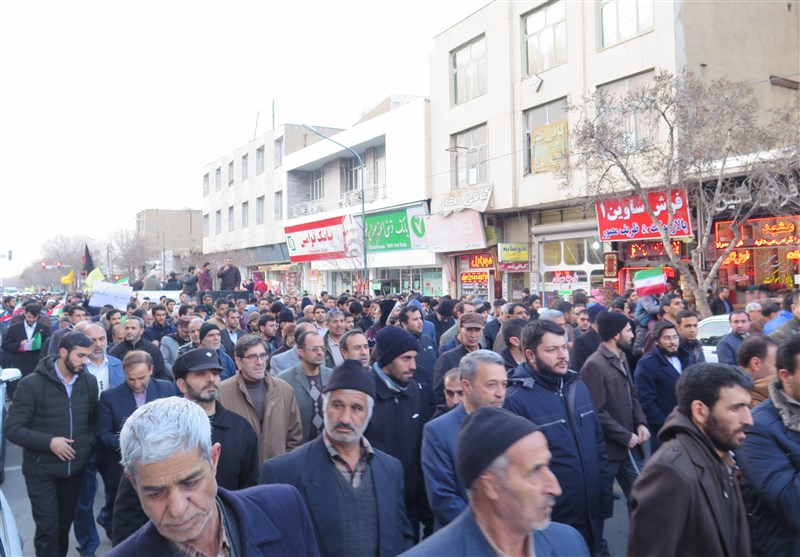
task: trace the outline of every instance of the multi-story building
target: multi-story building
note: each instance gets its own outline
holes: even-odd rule
[[[179,273],[195,262],[195,258],[202,254],[202,236],[201,231],[202,211],[194,209],[173,210],[153,209],[148,209],[138,212],[135,218],[136,224],[135,234],[145,245],[158,252],[158,257],[154,259],[157,267],[163,267],[164,274],[174,270]]]
[[[455,206],[464,209],[442,219],[482,219],[484,247],[465,250],[455,235],[436,248],[442,251],[445,280],[451,294],[474,292],[517,299],[525,285],[535,292],[568,291],[578,287],[588,289],[603,286],[604,254],[611,246],[600,241],[594,207],[580,200],[580,190],[563,187],[555,170],[568,146],[568,130],[576,117],[563,109],[567,97],[576,102],[599,87],[623,93],[650,77],[658,67],[674,72],[687,68],[706,80],[722,78],[757,83],[755,91],[764,111],[797,100],[797,90],[771,82],[770,77],[799,75],[798,6],[793,2],[654,2],[650,0],[578,2],[554,1],[493,2],[435,37],[431,63],[430,127],[431,213],[446,214]]]
[[[265,134],[205,167],[203,179],[203,246],[209,260],[220,264],[230,255],[245,275],[265,282],[273,292],[363,291],[394,292],[414,290],[440,294],[442,287],[441,258],[427,250],[419,237],[411,237],[411,218],[428,214],[429,170],[427,152],[428,100],[420,97],[391,96],[364,116],[348,130],[287,124]],[[369,283],[364,283],[364,264],[368,267]],[[362,227],[362,211],[366,221],[366,231]],[[366,261],[363,248],[366,235]]]
[[[419,224],[428,212],[429,174],[427,144],[428,100],[420,97],[391,96],[364,116],[353,127],[286,156],[283,165],[287,192],[284,228],[290,259],[300,265],[303,288],[310,291],[390,293],[410,290],[432,294],[442,292],[441,261],[438,255],[428,250]],[[366,265],[369,283],[363,282]],[[308,138],[314,137],[313,129],[307,129]]]

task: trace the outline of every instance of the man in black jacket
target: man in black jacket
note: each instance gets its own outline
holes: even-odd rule
[[[94,342],[83,333],[72,332],[63,336],[59,342],[58,355],[45,357],[31,374],[20,381],[6,419],[5,432],[7,439],[23,447],[23,462],[22,469],[36,527],[34,542],[36,554],[40,556],[67,556],[70,530],[73,519],[83,470],[94,448],[97,416],[98,385],[94,375],[84,372]]]
[[[435,411],[432,389],[435,364],[438,357],[438,352],[435,341],[429,336],[422,334],[423,326],[423,316],[418,306],[408,305],[400,311],[398,316],[399,326],[414,336],[417,340],[419,347],[416,358],[416,367],[414,379],[419,385],[421,390],[421,409],[423,413],[423,422],[427,422]]]
[[[172,376],[167,374],[163,358],[160,349],[150,342],[143,338],[144,328],[144,320],[136,316],[128,316],[124,325],[124,341],[113,346],[109,353],[119,359],[124,360],[125,355],[132,350],[142,350],[148,353],[153,360],[153,365],[154,369],[153,376],[158,379],[169,380],[173,380]]]

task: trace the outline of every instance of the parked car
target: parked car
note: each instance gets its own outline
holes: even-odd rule
[[[706,362],[718,362],[718,359],[716,347],[719,340],[731,331],[729,319],[729,315],[716,315],[701,320],[698,325],[698,339],[702,345],[704,355]]]

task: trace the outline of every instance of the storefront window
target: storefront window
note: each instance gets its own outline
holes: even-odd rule
[[[577,239],[568,239],[563,241],[564,255],[564,263],[567,265],[580,265],[584,263],[585,255],[585,242],[583,238]]]
[[[561,241],[548,241],[542,243],[541,247],[543,255],[544,264],[549,265],[561,265]]]
[[[586,239],[587,245],[587,262],[590,264],[603,264],[603,247],[597,236]]]

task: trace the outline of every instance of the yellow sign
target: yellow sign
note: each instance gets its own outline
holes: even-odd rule
[[[548,172],[556,170],[562,165],[566,157],[568,142],[568,124],[566,120],[562,120],[532,130],[530,143],[531,155],[531,173]]]
[[[529,248],[528,244],[516,243],[500,243],[498,246],[498,256],[500,262],[529,262]]]

